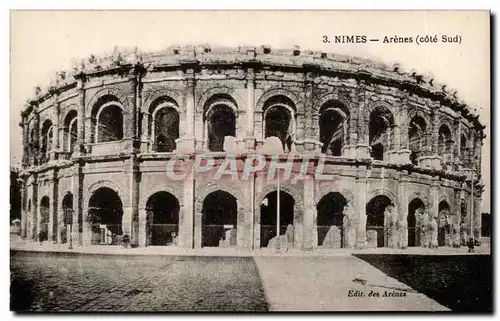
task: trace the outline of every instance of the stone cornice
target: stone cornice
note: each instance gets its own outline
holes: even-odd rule
[[[175,45],[161,51],[149,53],[143,53],[136,48],[126,49],[115,48],[113,52],[97,57],[93,55],[74,64],[72,72],[59,71],[46,88],[36,87],[33,101],[39,104],[53,95],[60,93],[76,86],[78,80],[85,80],[89,77],[98,77],[108,74],[118,74],[125,75],[131,72],[140,70],[140,74],[165,69],[197,70],[201,67],[215,68],[234,65],[257,70],[264,68],[281,69],[305,73],[310,72],[316,76],[331,76],[348,78],[395,87],[401,90],[438,101],[441,105],[450,107],[472,122],[477,130],[485,129],[471,109],[457,97],[457,91],[436,82],[432,75],[422,75],[413,70],[406,72],[397,64],[391,66],[367,59],[331,53],[318,52],[309,50],[302,50],[297,45],[290,49],[274,49],[266,45],[257,47],[249,46],[243,46],[227,48],[213,48],[207,44],[199,46],[182,46]]]

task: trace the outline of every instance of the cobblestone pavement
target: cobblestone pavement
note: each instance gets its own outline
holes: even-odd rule
[[[267,297],[270,311],[443,311],[450,310],[434,300],[387,275],[369,264],[353,256],[321,257],[284,257],[260,256],[255,258]],[[378,297],[370,296],[370,292],[378,293]]]
[[[256,265],[251,257],[127,257],[88,255],[66,256],[59,254],[11,252],[11,310],[18,311],[207,311],[267,311],[267,305]]]

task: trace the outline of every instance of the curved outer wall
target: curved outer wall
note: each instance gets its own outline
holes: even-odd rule
[[[293,247],[308,250],[318,247],[317,204],[330,192],[340,192],[350,206],[349,218],[354,237],[344,247],[364,247],[373,245],[367,235],[367,204],[376,196],[384,195],[389,199],[395,213],[394,227],[388,227],[389,217],[385,219],[386,230],[395,229],[406,235],[410,201],[419,198],[430,221],[440,219],[440,204],[446,204],[447,246],[458,246],[470,229],[479,242],[480,221],[479,208],[483,187],[480,183],[481,146],[484,128],[466,105],[459,101],[455,92],[418,73],[405,73],[397,66],[388,66],[355,58],[295,49],[275,51],[267,47],[212,48],[208,46],[173,47],[159,53],[145,54],[136,51],[117,51],[103,58],[91,57],[83,61],[70,73],[60,72],[47,89],[37,88],[34,97],[28,101],[22,113],[23,141],[23,198],[22,235],[27,238],[36,238],[42,227],[42,203],[48,214],[47,231],[49,240],[63,242],[63,198],[70,193],[73,197],[73,242],[90,245],[92,238],[87,218],[91,196],[103,186],[117,192],[123,206],[122,229],[139,246],[148,246],[147,200],[156,192],[165,191],[176,197],[179,203],[179,212],[177,245],[186,248],[202,247],[203,234],[203,202],[210,193],[219,190],[226,191],[237,200],[237,247],[252,249],[261,247],[261,201],[277,186],[265,179],[265,173],[259,173],[250,179],[233,182],[199,179],[174,182],[164,174],[168,160],[177,153],[209,153],[208,108],[218,104],[226,104],[235,116],[235,148],[239,151],[237,162],[244,162],[248,153],[258,153],[265,148],[266,110],[273,101],[287,107],[294,123],[290,140],[297,163],[306,155],[314,160],[325,157],[324,173],[333,175],[334,180],[322,181],[310,179],[298,184],[283,181],[282,190],[294,198]],[[160,105],[176,110],[179,120],[179,133],[174,152],[158,152],[155,130],[160,131],[153,120]],[[341,155],[322,152],[320,120],[328,106],[343,111]],[[102,109],[111,102],[122,109],[123,131],[119,140],[99,143],[99,122]],[[426,129],[419,137],[418,158],[412,159],[411,129],[417,118],[423,120]],[[378,138],[373,138],[372,118],[379,114],[388,124]],[[386,232],[383,246],[408,247],[408,237],[402,236],[398,242],[389,241]],[[450,130],[442,148],[439,140],[443,123]],[[375,139],[381,139],[383,151],[374,157]],[[77,126],[71,144],[71,123]],[[212,154],[223,160],[226,154],[219,151]],[[430,236],[437,245],[438,232]],[[476,193],[471,195],[471,180]]]

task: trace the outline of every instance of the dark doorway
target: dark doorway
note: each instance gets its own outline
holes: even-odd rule
[[[408,227],[408,247],[420,246],[421,241],[420,240],[420,218],[425,209],[424,203],[420,199],[416,198],[409,202],[408,209],[407,225]]]
[[[122,202],[116,191],[106,187],[102,187],[95,191],[90,198],[89,203],[88,215],[87,219],[91,225],[92,233],[92,244],[119,244],[123,235],[122,225],[123,209]]]
[[[48,196],[43,196],[40,202],[40,232],[42,232],[42,235],[38,235],[39,239],[41,236],[42,240],[47,240],[48,236],[48,229],[50,218],[50,200]]]
[[[177,240],[179,229],[179,213],[180,207],[177,198],[173,195],[167,192],[162,191],[154,194],[149,198],[146,205],[147,217],[147,245],[161,245],[166,246],[177,245]]]
[[[385,211],[387,206],[391,205],[391,201],[388,197],[383,195],[379,195],[370,200],[366,207],[366,211],[367,217],[366,226],[367,234],[371,231],[376,231],[376,241],[377,247],[384,247],[387,242],[386,240],[385,221]]]
[[[266,247],[271,239],[276,236],[277,228],[277,191],[275,191],[270,193],[265,197],[260,205],[261,219],[260,218],[261,230],[261,247]],[[280,191],[280,235],[284,235],[289,224],[293,226],[294,220],[294,216],[295,200],[291,195],[284,191]]]
[[[237,201],[235,197],[229,193],[224,191],[219,190],[209,194],[205,199],[203,203],[202,218],[202,247],[232,247],[236,246],[237,228]]]
[[[66,243],[70,237],[69,232],[70,234],[72,230],[71,226],[73,223],[73,197],[72,193],[68,192],[64,197],[62,203],[63,216],[63,220],[64,226],[61,232],[61,241],[62,243]]]
[[[451,230],[451,226],[448,221],[450,214],[450,207],[446,201],[442,201],[439,203],[438,210],[438,246],[446,246],[447,240],[451,236],[452,232]]]
[[[343,210],[347,203],[347,200],[343,196],[343,195],[337,192],[331,192],[321,198],[316,207],[317,211],[317,231],[318,239],[317,246],[323,246],[325,238],[332,226],[336,226],[339,230],[340,236],[340,242],[334,245],[334,248],[341,248],[345,247],[345,238],[343,224]]]

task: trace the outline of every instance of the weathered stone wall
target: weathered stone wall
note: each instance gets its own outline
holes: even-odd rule
[[[34,227],[24,235],[39,231],[39,200],[46,195],[51,199],[49,239],[59,240],[54,222],[61,222],[62,199],[69,190],[74,196],[74,218],[86,214],[91,193],[100,187],[109,187],[117,191],[124,208],[123,226],[126,233],[139,233],[139,245],[145,245],[145,201],[157,191],[167,191],[176,197],[180,203],[179,245],[190,248],[201,246],[201,204],[210,191],[225,190],[236,197],[238,206],[237,246],[257,249],[260,245],[260,201],[277,186],[267,180],[262,172],[248,180],[236,183],[186,179],[181,182],[173,182],[164,174],[170,154],[155,153],[153,131],[155,111],[164,104],[175,109],[179,116],[179,138],[176,142],[178,153],[208,152],[206,113],[214,99],[222,101],[232,108],[236,117],[235,149],[242,152],[255,152],[265,144],[265,114],[270,100],[283,96],[292,115],[293,147],[300,157],[321,151],[319,120],[324,107],[333,102],[341,104],[345,127],[342,156],[326,157],[323,173],[334,176],[330,181],[305,180],[299,183],[283,182],[282,189],[295,199],[294,246],[307,250],[317,247],[316,206],[321,197],[332,191],[340,192],[348,201],[357,217],[352,219],[356,237],[351,243],[359,247],[366,247],[366,204],[376,195],[386,195],[391,200],[397,223],[404,225],[408,215],[408,205],[414,197],[422,200],[432,217],[437,216],[440,201],[447,202],[452,215],[459,213],[461,199],[470,204],[470,178],[474,179],[476,193],[473,206],[468,205],[468,215],[473,217],[476,231],[480,225],[478,206],[483,186],[479,183],[480,153],[484,129],[470,109],[458,99],[456,91],[416,73],[405,73],[398,67],[346,56],[299,50],[276,50],[266,47],[212,48],[208,46],[182,47],[173,46],[162,52],[147,54],[136,51],[116,51],[104,57],[90,57],[79,63],[71,73],[59,73],[48,89],[37,88],[22,113],[24,155],[23,162],[26,196],[33,206],[26,217]],[[110,97],[123,108],[123,140],[114,142],[95,144],[95,125],[101,97]],[[370,116],[382,111],[389,122],[384,137],[383,160],[374,160],[370,155]],[[410,163],[409,129],[415,117],[422,117],[427,127],[416,166]],[[42,126],[47,119],[52,122],[52,140],[48,158],[40,154]],[[69,129],[65,121],[70,112],[77,112],[77,143],[71,151],[67,142]],[[438,131],[443,124],[451,132],[447,159],[441,157]],[[75,239],[87,244],[89,239],[75,234]],[[138,231],[134,230],[134,221],[140,222]],[[184,165],[191,166],[193,160],[186,160]],[[220,153],[218,157],[223,160],[226,154]],[[461,147],[461,136],[466,139]]]

